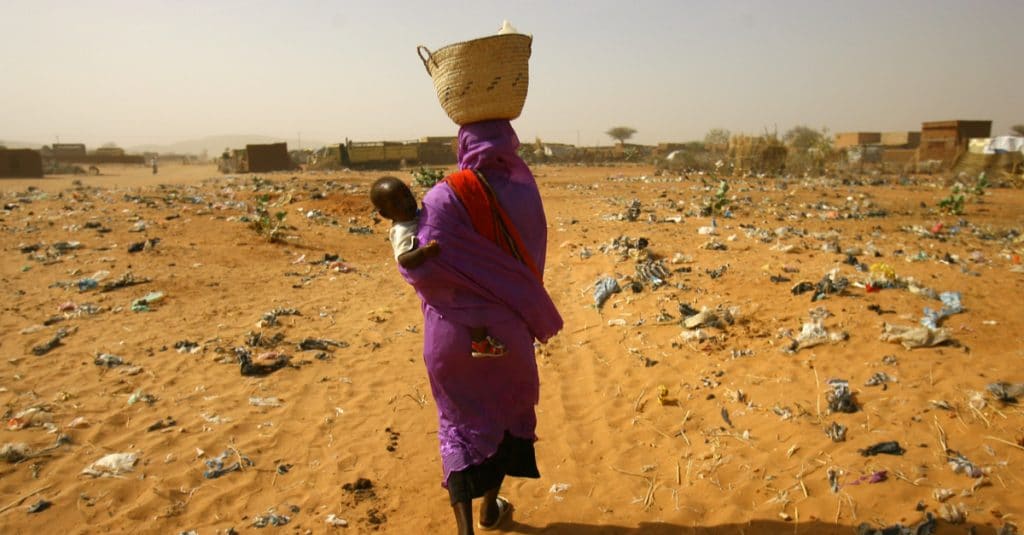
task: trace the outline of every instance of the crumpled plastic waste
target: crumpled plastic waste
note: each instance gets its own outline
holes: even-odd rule
[[[98,281],[92,278],[84,278],[77,281],[77,286],[79,291],[82,292],[97,288],[99,284]]]
[[[157,291],[155,292],[151,292],[141,298],[134,300],[131,305],[131,310],[138,312],[147,312],[151,310],[150,306],[159,302],[164,298],[165,294],[162,292]]]
[[[628,206],[627,211],[624,217],[628,221],[635,221],[639,218],[641,210],[641,204],[639,199],[633,199]]]
[[[30,514],[38,513],[44,511],[50,507],[53,503],[44,499],[40,499],[32,504],[27,508],[27,512]]]
[[[290,517],[274,513],[272,509],[266,513],[255,517],[252,526],[258,528],[263,528],[269,526],[282,526],[287,525],[290,521]]]
[[[846,439],[847,426],[835,422],[833,422],[825,428],[825,433],[834,443],[844,442]]]
[[[105,456],[96,461],[84,469],[81,473],[95,477],[115,477],[127,473],[132,472],[135,465],[138,460],[138,455],[134,453],[113,453]]]
[[[880,338],[883,341],[894,342],[902,344],[905,348],[910,349],[935,346],[954,341],[947,330],[942,328],[934,329],[922,326],[918,327],[902,326],[885,323],[883,326],[883,332]]]
[[[790,345],[783,348],[786,353],[794,353],[804,349],[827,343],[836,343],[848,339],[848,334],[845,332],[830,332],[825,329],[822,322],[822,318],[817,318],[812,321],[803,324],[800,332]]]
[[[883,386],[883,389],[885,389],[887,383],[893,382],[893,378],[884,372],[879,371],[874,374],[865,382],[865,386]]]
[[[1018,383],[998,382],[987,385],[987,390],[1000,401],[1007,403],[1016,403],[1018,397],[1024,396],[1024,383]]]
[[[827,383],[831,389],[827,394],[827,401],[830,412],[853,413],[857,412],[859,408],[849,388],[849,384],[847,380],[837,379],[830,379]]]
[[[127,272],[119,278],[106,283],[101,287],[100,292],[103,293],[127,287],[150,282],[149,278],[142,277],[136,278],[131,271]]]
[[[943,307],[937,311],[928,307],[924,307],[924,317],[920,320],[920,324],[931,329],[936,329],[941,320],[948,316],[962,312],[961,296],[959,292],[943,292],[939,294],[939,298],[943,304]]]
[[[283,403],[279,398],[275,397],[250,397],[249,400],[250,405],[258,407],[279,407],[283,405]]]
[[[228,473],[236,471],[240,471],[245,467],[249,467],[254,466],[254,462],[245,455],[237,454],[238,460],[228,465],[224,463],[235,455],[232,451],[225,451],[218,456],[212,459],[207,459],[204,463],[209,469],[202,474],[207,479],[216,479]]]
[[[53,418],[48,408],[41,406],[35,406],[23,410],[17,413],[7,421],[7,428],[10,430],[19,430],[32,427],[51,427],[47,424],[52,424]]]
[[[972,478],[981,478],[984,474],[984,470],[979,467],[957,451],[951,450],[947,452],[947,460],[954,473],[962,473]]]
[[[637,276],[640,280],[649,283],[653,288],[657,288],[665,283],[670,274],[669,270],[666,268],[663,260],[657,260],[647,259],[646,261],[638,262],[635,267]]]
[[[960,524],[966,521],[967,513],[967,507],[962,503],[954,505],[946,503],[939,508],[939,513],[942,518],[951,524]]]
[[[5,443],[0,448],[0,461],[10,463],[16,463],[30,457],[32,452],[29,446],[25,443]]]
[[[275,352],[268,352],[260,354],[254,362],[251,353],[247,348],[241,347],[236,347],[235,352],[240,368],[241,375],[246,376],[265,376],[289,365],[290,360],[288,356]]]
[[[280,307],[264,313],[261,319],[260,326],[274,326],[278,325],[278,316],[297,316],[302,314],[297,309],[293,308],[280,308]]]
[[[123,358],[112,354],[104,353],[97,356],[94,360],[94,365],[110,368],[116,367],[125,364]]]
[[[818,283],[815,288],[815,292],[811,300],[813,302],[823,299],[832,294],[841,294],[849,285],[849,279],[838,276],[838,268],[827,273]]]
[[[875,444],[867,448],[857,450],[861,455],[867,457],[881,454],[896,455],[903,455],[906,451],[899,445],[898,441],[887,441]]]
[[[154,395],[146,393],[140,389],[138,389],[131,395],[127,401],[128,405],[133,405],[139,402],[144,402],[150,405],[154,404],[158,400]]]
[[[176,421],[171,417],[169,416],[152,424],[147,428],[147,432],[151,432],[168,428],[172,427],[176,425]]]
[[[348,522],[344,519],[339,517],[332,513],[327,515],[325,522],[329,525],[335,527],[348,527]]]
[[[345,348],[350,345],[346,342],[327,339],[311,338],[306,338],[298,343],[298,349],[302,351],[311,350],[316,350],[329,351],[331,347],[340,348]]]
[[[47,341],[31,348],[32,355],[43,356],[55,348],[61,345],[61,340],[70,334],[70,331],[61,327],[54,335],[54,336]]]
[[[913,527],[906,527],[898,523],[891,526],[880,528],[875,528],[867,523],[863,523],[858,526],[856,530],[856,535],[932,535],[936,532],[937,526],[935,516],[929,512],[925,515],[925,519]]]
[[[621,288],[618,283],[617,280],[611,277],[605,277],[600,279],[595,283],[594,298],[594,303],[597,309],[601,309],[605,303],[612,295],[621,291]]]

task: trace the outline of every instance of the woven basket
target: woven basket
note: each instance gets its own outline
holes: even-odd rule
[[[461,125],[492,119],[515,119],[520,115],[527,95],[529,78],[528,63],[531,53],[532,36],[520,34],[505,34],[486,37],[450,45],[432,52],[422,45],[417,47],[417,51],[428,73],[432,78],[439,101],[443,109],[454,122]]]

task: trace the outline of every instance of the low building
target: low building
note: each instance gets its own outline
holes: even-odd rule
[[[944,121],[922,122],[919,152],[920,161],[934,160],[941,161],[945,165],[950,165],[962,154],[967,151],[969,139],[974,138],[986,138],[991,136],[991,120],[948,120]]]
[[[0,149],[0,178],[38,178],[43,177],[43,167],[41,155],[39,151],[27,149]]]
[[[835,134],[835,149],[843,149],[851,147],[880,143],[882,135],[880,132],[843,132]]]
[[[86,146],[83,144],[57,143],[52,145],[51,152],[55,160],[62,162],[80,162],[85,160],[87,156]]]
[[[916,131],[898,131],[894,132],[885,132],[881,134],[880,144],[888,148],[913,149],[919,146],[921,137],[921,133]]]
[[[293,170],[295,166],[290,157],[286,143],[265,144],[254,144],[246,145],[246,149],[245,153],[246,163],[245,171],[252,173]]]

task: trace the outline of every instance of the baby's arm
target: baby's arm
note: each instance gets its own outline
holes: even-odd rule
[[[397,261],[403,268],[412,269],[420,266],[428,259],[438,255],[440,251],[437,241],[432,241],[422,247],[416,248],[401,254],[397,257]]]

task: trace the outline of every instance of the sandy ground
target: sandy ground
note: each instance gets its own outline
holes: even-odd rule
[[[517,507],[507,530],[520,533],[853,533],[856,525],[915,524],[929,513],[963,512],[966,524],[938,520],[938,533],[991,533],[1008,523],[1023,524],[1024,413],[1016,404],[997,401],[985,388],[994,381],[1024,382],[1024,274],[1021,269],[1024,191],[994,188],[959,217],[936,214],[934,204],[948,192],[924,177],[903,185],[843,185],[839,180],[732,180],[731,218],[719,218],[717,237],[697,233],[711,221],[696,212],[713,190],[696,178],[658,177],[647,167],[593,168],[536,166],[550,222],[547,286],[565,318],[565,330],[538,353],[542,385],[537,446],[542,479],[509,481],[502,491]],[[0,396],[5,412],[0,444],[25,444],[27,458],[0,463],[0,530],[4,533],[249,533],[268,511],[289,517],[289,524],[265,531],[295,533],[451,533],[455,524],[440,482],[435,412],[420,354],[422,324],[417,297],[398,275],[386,241],[387,222],[374,222],[366,190],[375,173],[348,172],[222,176],[207,166],[164,166],[156,177],[146,168],[105,169],[106,176],[0,181],[3,313],[0,317]],[[884,262],[925,289],[961,292],[964,311],[941,321],[954,343],[915,350],[880,340],[883,323],[917,326],[924,307],[941,308],[939,300],[896,287],[869,294],[859,284],[868,280],[835,246],[867,265]],[[649,255],[665,259],[666,285],[630,290],[637,259],[603,247],[619,236],[647,238]],[[240,220],[263,198],[286,218],[286,243],[271,243]],[[293,364],[263,377],[241,376],[234,352],[238,347],[288,354]],[[849,338],[785,353],[804,323],[824,315],[823,328]],[[851,285],[816,302],[789,289],[800,281],[816,283],[833,268]],[[684,335],[680,305],[730,312],[731,320]],[[138,455],[131,472],[97,479],[81,471],[112,452]],[[848,379],[857,413],[829,413],[829,379]],[[597,310],[592,285],[602,276],[615,276],[624,289]],[[978,478],[952,470],[945,447],[959,452],[979,469]],[[899,441],[903,455],[863,456],[857,451],[883,441]],[[223,453],[241,469],[207,479],[207,463]],[[164,294],[148,311],[132,311],[132,302],[154,291]],[[847,427],[845,442],[833,442],[823,430],[834,422]],[[306,337],[338,341],[324,349],[300,350]],[[642,207],[636,222],[621,219],[632,198]],[[32,352],[63,330],[60,344],[39,356]],[[130,272],[138,285],[101,291]],[[126,362],[110,368],[94,363],[105,353]],[[878,371],[891,378],[883,387],[864,385]],[[268,322],[263,315],[280,307],[297,311]],[[33,515],[26,508],[43,498],[53,505]],[[98,278],[99,288],[79,290],[80,280]],[[347,522],[345,529],[327,524],[330,514]],[[370,480],[371,489],[352,490],[358,478]]]

